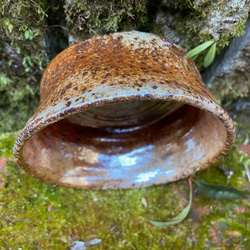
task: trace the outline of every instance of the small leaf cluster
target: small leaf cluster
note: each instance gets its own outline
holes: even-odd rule
[[[40,34],[40,25],[43,20],[46,16],[46,11],[48,7],[47,1],[37,0],[31,0],[33,1],[25,0],[19,0],[15,1],[3,0],[1,4],[0,13],[0,30],[4,32],[11,40],[12,44],[18,44],[16,37],[26,39],[32,38],[36,35]]]
[[[31,59],[30,56],[27,56],[23,58],[23,65],[25,68],[25,72],[29,72],[31,67],[35,66],[34,65],[34,64]]]
[[[194,60],[198,57],[200,53],[204,51],[208,48],[210,47],[210,48],[205,55],[204,59],[203,60],[203,64],[204,68],[208,67],[213,61],[215,57],[216,52],[216,48],[217,42],[213,41],[215,40],[209,40],[211,41],[207,41],[199,45],[190,51],[188,53],[189,56]]]
[[[24,34],[25,38],[31,40],[38,35],[39,35],[39,31],[38,31],[34,33],[31,29],[27,29],[29,30],[26,30]]]

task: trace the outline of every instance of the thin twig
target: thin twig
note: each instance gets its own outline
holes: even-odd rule
[[[67,31],[68,31],[68,29],[60,25],[50,25],[52,26],[48,26],[48,28],[59,27]]]

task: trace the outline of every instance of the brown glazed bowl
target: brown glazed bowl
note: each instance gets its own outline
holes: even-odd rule
[[[20,167],[29,174],[48,183],[70,187],[86,189],[105,189],[138,188],[175,181],[191,175],[195,170],[206,168],[227,153],[234,142],[235,132],[232,120],[227,113],[223,110],[203,83],[193,61],[189,58],[184,50],[164,38],[151,34],[134,31],[96,37],[69,47],[54,58],[44,73],[41,82],[41,102],[36,112],[27,123],[17,138],[14,149],[14,153]]]

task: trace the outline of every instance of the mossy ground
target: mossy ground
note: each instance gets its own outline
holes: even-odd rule
[[[14,161],[6,163],[7,173],[1,173],[5,184],[0,190],[0,210],[1,220],[0,229],[1,233],[0,242],[2,249],[69,249],[71,242],[81,240],[86,242],[95,238],[103,240],[98,244],[90,247],[90,249],[198,249],[249,249],[250,241],[250,204],[248,200],[222,201],[209,199],[202,196],[194,185],[194,198],[191,211],[187,218],[178,225],[167,228],[157,228],[149,223],[149,219],[164,221],[176,216],[188,203],[189,187],[186,179],[173,183],[159,186],[140,189],[97,191],[79,190],[46,184],[28,175],[19,169]],[[198,172],[195,177],[198,180],[225,185],[227,184],[227,177],[224,172],[230,171],[234,172],[228,184],[238,189],[246,194],[250,194],[250,188],[243,162],[250,165],[250,159],[234,147],[229,154],[215,165],[202,172]],[[148,205],[142,202],[143,197]]]

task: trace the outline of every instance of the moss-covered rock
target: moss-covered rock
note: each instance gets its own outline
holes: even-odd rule
[[[247,144],[249,144],[249,140],[246,139],[250,137],[250,98],[245,98],[240,98],[232,102],[224,101],[223,105],[227,110],[234,121],[236,128],[236,143],[243,143],[248,140]]]
[[[245,0],[239,1],[230,0],[226,1],[214,0],[196,1],[184,0],[163,0],[161,8],[160,8],[156,18],[156,24],[153,32],[163,35],[180,44],[184,49],[189,50],[206,41],[211,40],[217,41],[217,53],[228,44],[231,38],[243,35],[244,25],[247,19],[250,8],[249,4]],[[203,69],[202,65],[204,53],[197,58],[196,62],[200,70]]]
[[[194,48],[198,45],[210,40],[216,41],[216,52],[221,55],[216,57],[214,63],[208,68],[204,70],[203,60],[209,48],[199,54],[195,61],[202,74],[203,79],[211,91],[221,103],[225,109],[229,111],[235,121],[236,119],[237,135],[238,141],[244,141],[249,132],[249,123],[247,115],[243,115],[242,101],[247,108],[249,106],[250,84],[249,60],[250,50],[249,44],[250,24],[250,20],[247,21],[250,9],[250,5],[245,1],[238,1],[230,0],[226,1],[212,0],[193,1],[187,0],[163,0],[160,8],[156,16],[156,23],[154,27],[153,32],[167,37],[171,40],[177,43],[188,51]]]
[[[216,58],[213,64],[202,73],[202,78],[216,98],[220,100],[222,105],[229,113],[235,122],[237,130],[237,142],[243,142],[250,133],[250,69],[249,65],[250,59],[250,19],[247,20],[244,35],[236,38],[231,41],[229,46],[220,53]]]
[[[27,0],[11,1],[5,0],[1,2],[0,11],[0,71],[0,93],[1,97],[0,102],[0,132],[15,131],[21,128],[34,111],[39,101],[39,82],[43,71],[47,64],[47,58],[44,35],[45,29],[43,23],[46,16],[47,2],[37,0],[31,1]]]
[[[67,26],[69,31],[69,35],[70,45],[87,39],[91,37],[100,35],[104,34],[113,33],[119,31],[129,31],[134,29],[138,29],[146,20],[146,14],[147,0],[135,0],[119,1],[111,0],[113,1],[93,0],[69,0],[65,2],[64,8],[66,14]]]
[[[216,59],[214,63],[205,71],[203,75],[203,79],[210,89],[215,95],[218,99],[222,100],[229,100],[234,101],[239,98],[247,97],[250,93],[250,70],[249,66],[250,58],[250,20],[249,18],[245,25],[244,35],[236,38],[231,41],[229,46],[224,50],[221,53]]]

